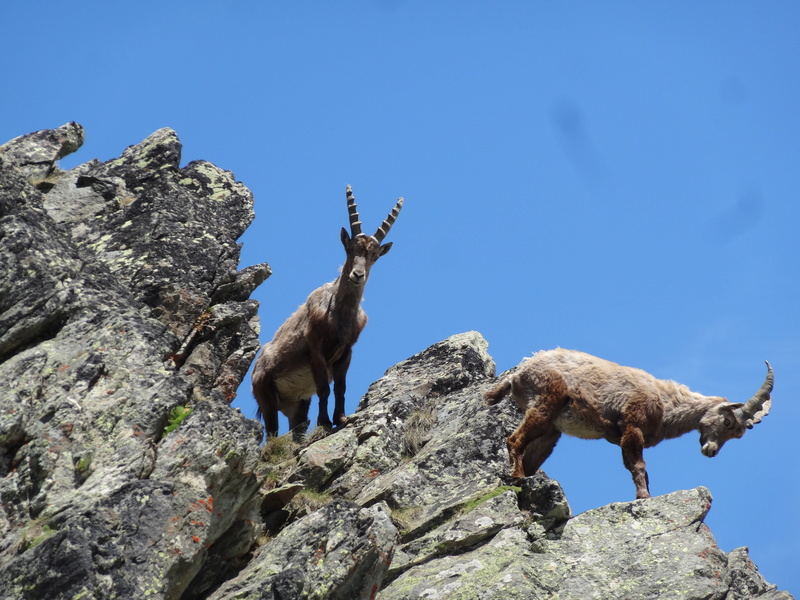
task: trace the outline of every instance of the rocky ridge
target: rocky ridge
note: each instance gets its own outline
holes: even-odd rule
[[[0,457],[0,599],[69,598],[269,599],[308,598],[701,598],[778,600],[792,597],[765,582],[743,548],[722,553],[703,520],[711,505],[711,494],[703,488],[602,507],[573,517],[560,486],[541,472],[517,485],[507,479],[505,439],[520,419],[513,401],[486,408],[480,396],[496,372],[486,341],[476,332],[458,334],[396,365],[369,388],[346,428],[296,447],[287,436],[261,446],[263,427],[228,406],[258,349],[257,303],[248,297],[271,273],[266,263],[239,270],[239,238],[254,217],[252,193],[229,173],[203,160],[180,166],[181,145],[174,131],[163,128],[109,162],[92,161],[63,172],[56,162],[83,144],[83,127],[73,123],[22,136],[0,146]]]

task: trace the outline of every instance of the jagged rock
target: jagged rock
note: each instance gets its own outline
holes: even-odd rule
[[[384,506],[380,505],[365,509],[354,503],[342,500],[329,503],[323,508],[287,527],[235,578],[225,584],[211,596],[211,600],[306,598],[322,600],[354,600],[374,598],[391,561],[397,534]]]
[[[238,238],[253,218],[252,194],[229,173],[202,161],[180,168],[180,144],[174,131],[163,128],[109,162],[92,161],[65,172],[55,162],[81,144],[84,130],[77,124],[30,134],[0,146],[0,394],[0,600],[53,598],[250,599],[341,598],[684,598],[785,600],[792,597],[765,582],[743,548],[724,554],[703,522],[712,497],[704,488],[602,507],[573,517],[560,485],[542,473],[511,482],[505,440],[522,417],[513,401],[486,407],[481,394],[492,383],[495,369],[486,341],[476,332],[455,335],[393,367],[368,390],[346,427],[301,447],[274,439],[260,449],[263,428],[228,405],[259,347],[257,305],[248,296],[271,273],[266,263],[238,270]]]
[[[716,546],[713,536],[702,522],[710,506],[711,497],[707,490],[699,488],[644,500],[614,504],[584,513],[568,521],[560,533],[540,539],[538,530],[518,527],[504,529],[488,543],[472,551],[435,560],[407,571],[377,594],[380,600],[423,598],[433,599],[512,598],[642,598],[673,598],[682,600],[716,598],[791,598],[788,594],[775,592],[747,563],[746,550],[740,549],[727,556]],[[740,576],[743,562],[746,576]]]
[[[240,511],[257,492],[260,426],[227,406],[258,349],[256,305],[245,294],[270,272],[266,265],[237,274],[238,248],[235,242],[252,219],[252,195],[228,174],[205,162],[179,168],[180,145],[173,131],[163,129],[107,164],[94,161],[63,173],[54,162],[80,145],[83,129],[74,123],[55,130],[22,136],[0,147],[0,377],[3,389],[0,429],[0,598],[69,598],[86,592],[97,598],[146,596],[177,598],[207,558],[207,549],[236,524]],[[195,410],[174,432],[164,434],[172,409],[187,404]],[[49,185],[40,185],[43,172]],[[229,295],[219,292],[227,284]]]
[[[47,179],[56,171],[56,161],[74,152],[82,146],[84,141],[84,130],[82,126],[74,122],[70,122],[56,129],[38,131],[20,136],[0,146],[0,156],[10,164],[14,164],[17,170],[21,173],[33,184],[42,189],[49,190],[54,184]]]

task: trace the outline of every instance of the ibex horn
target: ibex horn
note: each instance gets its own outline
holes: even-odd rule
[[[768,370],[765,380],[758,392],[749,399],[744,406],[736,410],[736,415],[743,424],[749,428],[758,423],[767,415],[771,407],[771,392],[773,388],[774,380],[774,372],[769,362],[765,360]]]
[[[396,219],[403,205],[404,200],[401,196],[398,200],[395,206],[373,236],[379,243],[382,242],[385,237],[388,233]]]
[[[349,217],[351,233],[351,237],[355,237],[362,234],[361,225],[351,186],[347,184],[346,192]]]

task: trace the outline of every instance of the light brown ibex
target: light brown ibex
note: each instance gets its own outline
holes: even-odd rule
[[[702,454],[714,458],[727,440],[740,437],[770,411],[774,376],[772,368],[767,361],[767,376],[759,391],[745,403],[730,403],[723,397],[700,395],[673,381],[660,380],[639,369],[623,366],[577,351],[556,349],[537,353],[520,364],[516,371],[484,394],[487,404],[498,404],[510,391],[524,415],[523,421],[507,441],[512,467],[512,477],[519,478],[534,474],[551,453],[562,433],[585,439],[604,439],[621,447],[624,465],[632,473],[637,499],[650,497],[643,449],[699,429]]]
[[[351,234],[342,228],[340,237],[347,256],[338,278],[314,290],[305,302],[279,328],[271,341],[264,345],[256,361],[252,376],[253,392],[259,406],[259,415],[264,418],[268,436],[278,436],[278,410],[287,417],[295,438],[302,438],[308,426],[308,414],[312,394],[319,397],[318,426],[332,427],[327,405],[333,380],[335,401],[333,421],[337,427],[346,423],[345,408],[346,375],[351,361],[352,349],[368,319],[361,306],[364,288],[373,264],[390,250],[392,242],[381,245],[403,206],[403,198],[399,198],[395,206],[372,237],[363,233],[351,187],[347,185],[346,192]]]

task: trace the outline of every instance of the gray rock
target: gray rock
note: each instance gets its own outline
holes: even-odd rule
[[[260,554],[235,578],[225,583],[210,598],[214,600],[301,598],[325,600],[353,600],[374,598],[392,559],[397,533],[384,507],[380,505],[365,509],[351,502],[342,500],[329,503],[325,507],[290,525],[263,547]]]
[[[23,136],[2,147],[0,157],[0,377],[4,390],[0,422],[0,588],[7,597],[68,598],[88,592],[96,598],[146,596],[177,598],[208,558],[208,549],[236,525],[241,511],[260,488],[257,466],[262,428],[227,406],[257,350],[257,304],[245,298],[269,267],[237,274],[238,248],[235,242],[252,219],[252,195],[228,174],[205,162],[178,168],[180,146],[174,133],[163,129],[110,163],[89,163],[63,173],[53,163],[83,140],[80,126],[69,124],[57,130]],[[171,411],[182,404],[194,410],[178,428],[165,435]],[[46,171],[48,186],[36,180]],[[251,532],[247,550],[258,533]]]
[[[744,550],[737,550],[728,555],[719,550],[709,530],[702,522],[710,506],[711,498],[707,490],[699,488],[644,500],[614,504],[584,513],[568,521],[558,535],[541,540],[537,528],[507,528],[473,551],[441,558],[410,569],[381,590],[378,599],[561,598],[565,599],[608,598],[649,599],[673,598],[682,600],[716,598],[791,598],[788,594],[775,592],[751,566]]]
[[[11,164],[33,184],[46,190],[53,186],[47,179],[57,170],[56,161],[74,152],[82,146],[84,141],[84,130],[82,126],[74,122],[70,122],[56,129],[33,132],[16,138],[0,146],[0,156],[5,160],[7,164]]]

